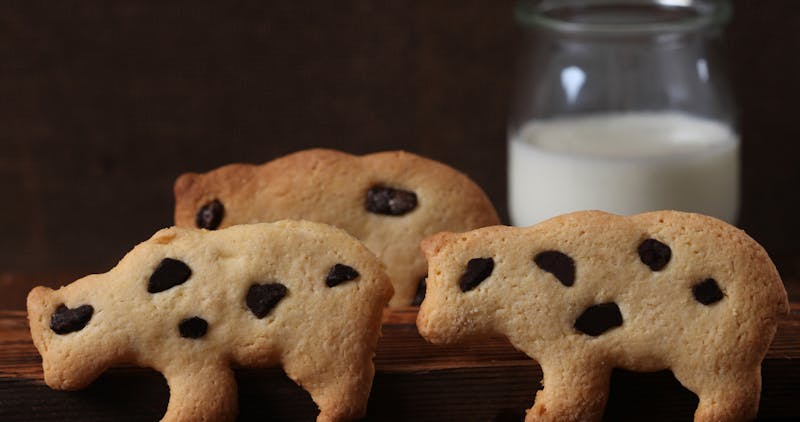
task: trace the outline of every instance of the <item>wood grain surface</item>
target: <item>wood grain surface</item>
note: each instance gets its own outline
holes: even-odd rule
[[[540,387],[541,371],[537,364],[499,338],[466,346],[436,346],[426,343],[418,334],[414,325],[416,308],[386,310],[384,317],[383,334],[375,361],[377,370],[366,421],[520,421],[526,408],[532,405],[535,392]],[[61,421],[66,420],[121,421],[157,420],[166,409],[168,390],[161,375],[151,370],[127,367],[109,370],[84,391],[70,392],[50,390],[43,382],[40,359],[30,339],[25,313],[0,311],[0,421]],[[645,374],[616,370],[612,377],[611,394],[604,420],[690,421],[697,402],[696,396],[681,386],[668,371]],[[794,304],[792,314],[780,322],[776,337],[763,363],[763,387],[759,421],[795,420],[800,413],[800,320],[800,304]],[[240,420],[308,421],[313,419],[317,411],[309,396],[277,369],[240,369],[236,371],[240,398]]]

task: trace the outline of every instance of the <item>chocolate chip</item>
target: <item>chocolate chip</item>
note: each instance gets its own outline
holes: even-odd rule
[[[338,285],[344,282],[352,280],[358,277],[359,273],[351,267],[343,264],[335,264],[330,270],[326,278],[326,283],[328,287],[333,287]]]
[[[724,295],[717,283],[713,278],[708,278],[692,287],[692,292],[695,299],[700,303],[704,305],[711,305],[723,299]]]
[[[534,258],[536,265],[543,270],[552,274],[565,286],[569,287],[574,284],[575,276],[575,265],[573,259],[567,255],[561,252],[553,250],[538,253]]]
[[[189,279],[192,273],[191,269],[184,262],[171,258],[164,258],[159,264],[150,277],[148,283],[148,293],[155,293],[161,292],[183,283]]]
[[[488,258],[475,258],[470,260],[467,264],[467,268],[460,280],[460,287],[463,293],[475,288],[484,280],[490,276],[493,270],[494,264],[494,260],[490,257]]]
[[[58,306],[54,313],[51,315],[50,328],[57,334],[62,335],[81,330],[85,327],[92,317],[93,311],[93,307],[89,305],[82,305],[74,309],[70,309],[63,304]]]
[[[179,329],[181,337],[193,339],[202,337],[206,334],[208,327],[208,323],[203,319],[199,317],[195,316],[187,319],[182,320],[179,325]]]
[[[426,290],[427,286],[426,287],[427,274],[420,279],[416,291],[415,296],[411,304],[413,306],[420,306],[424,299],[426,294]]]
[[[657,240],[650,238],[641,243],[638,248],[638,253],[641,261],[653,271],[659,271],[665,267],[669,262],[671,258],[671,250],[669,246]]]
[[[377,186],[368,189],[364,205],[366,210],[373,213],[397,216],[405,214],[413,210],[417,205],[417,195],[413,192],[389,187]]]
[[[196,227],[210,230],[214,230],[218,228],[226,212],[223,205],[219,200],[215,199],[214,200],[202,206],[199,210],[196,216]]]
[[[582,313],[574,323],[574,329],[588,335],[596,337],[610,330],[623,324],[623,319],[619,308],[617,304],[612,302],[590,306]]]
[[[283,285],[279,283],[260,284],[253,284],[248,290],[246,297],[246,304],[253,314],[259,319],[263,318],[286,296],[288,289]]]

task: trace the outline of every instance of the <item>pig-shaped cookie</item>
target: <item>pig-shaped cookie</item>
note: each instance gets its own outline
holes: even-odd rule
[[[309,392],[321,411],[317,421],[350,420],[364,415],[374,373],[373,358],[379,336],[382,311],[393,292],[382,263],[362,244],[342,230],[319,223],[286,221],[238,226],[218,231],[176,228],[163,229],[133,249],[110,272],[85,277],[57,290],[37,286],[29,293],[27,305],[33,341],[42,356],[45,382],[54,389],[73,390],[85,387],[110,366],[125,363],[153,368],[164,375],[170,388],[170,399],[164,421],[233,421],[237,413],[236,384],[231,366],[254,367],[282,366],[288,376]]]
[[[778,318],[788,313],[787,295],[776,270],[764,249],[739,229],[711,217],[672,211],[653,212],[626,217],[590,210],[561,216],[527,228],[489,227],[462,234],[442,233],[424,240],[422,247],[429,263],[428,292],[416,320],[421,335],[433,343],[453,343],[500,334],[542,366],[544,384],[527,416],[526,421],[600,421],[607,400],[611,370],[616,367],[639,371],[671,370],[679,381],[700,398],[694,421],[735,421],[755,418],[761,389],[760,364],[775,333]]]
[[[243,223],[266,222],[284,219],[300,219],[322,222],[342,228],[360,240],[385,263],[395,291],[389,306],[405,306],[418,303],[424,294],[425,261],[419,249],[419,241],[432,234],[442,231],[460,232],[500,223],[495,210],[483,191],[465,175],[446,165],[407,152],[395,151],[356,156],[332,150],[312,149],[291,154],[261,165],[233,164],[224,166],[205,174],[188,173],[181,176],[175,182],[175,225],[215,229]]]

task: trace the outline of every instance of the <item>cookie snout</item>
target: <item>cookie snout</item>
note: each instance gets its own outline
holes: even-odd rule
[[[83,372],[86,365],[95,365],[98,359],[86,355],[90,349],[86,349],[80,353],[65,353],[64,347],[69,345],[82,338],[83,333],[78,333],[88,325],[94,313],[94,308],[89,304],[73,305],[67,306],[64,302],[64,298],[62,294],[49,288],[38,286],[29,293],[27,300],[28,317],[34,344],[42,356],[45,382],[52,388],[70,390],[86,385],[81,382],[84,378]]]
[[[465,315],[456,308],[437,306],[425,301],[421,305],[417,320],[417,325],[420,335],[428,341],[434,344],[447,344],[456,343],[472,336],[475,331],[471,325],[466,319]]]
[[[439,344],[446,343],[449,338],[453,337],[448,329],[452,326],[447,321],[443,321],[440,315],[437,315],[436,310],[428,311],[424,301],[417,316],[417,325],[420,335],[428,341],[435,344]]]

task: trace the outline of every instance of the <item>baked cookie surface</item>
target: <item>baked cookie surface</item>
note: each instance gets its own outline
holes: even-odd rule
[[[493,226],[461,234],[441,233],[424,240],[423,249],[429,263],[428,291],[416,321],[421,335],[433,343],[455,343],[500,334],[542,366],[544,386],[527,415],[527,421],[571,421],[600,420],[607,400],[611,369],[616,367],[639,371],[671,369],[680,383],[700,397],[695,421],[730,421],[754,419],[757,411],[761,387],[760,364],[774,335],[779,317],[788,313],[787,295],[777,272],[764,249],[742,231],[719,220],[697,214],[663,211],[625,217],[594,211],[566,214],[527,228]]]
[[[314,149],[294,153],[261,165],[231,164],[204,174],[187,173],[177,179],[174,188],[176,201],[175,225],[186,227],[221,228],[237,224],[288,219],[300,219],[322,222],[340,227],[360,240],[385,263],[396,290],[389,306],[411,305],[427,269],[418,245],[420,241],[431,234],[442,231],[460,232],[500,223],[496,212],[483,191],[465,175],[443,164],[409,153],[398,151],[356,156],[332,150]]]
[[[42,356],[45,380],[52,388],[70,390],[85,387],[110,366],[127,362],[154,369],[165,375],[171,392],[165,421],[234,420],[237,413],[236,384],[231,366],[255,367],[282,366],[288,376],[308,391],[321,411],[317,421],[350,420],[364,415],[374,373],[373,358],[379,336],[382,311],[393,292],[382,263],[358,241],[340,229],[312,222],[284,221],[232,227],[217,231],[177,228],[163,229],[128,253],[115,268],[104,274],[87,276],[57,290],[37,286],[28,296],[28,315],[34,344]]]

